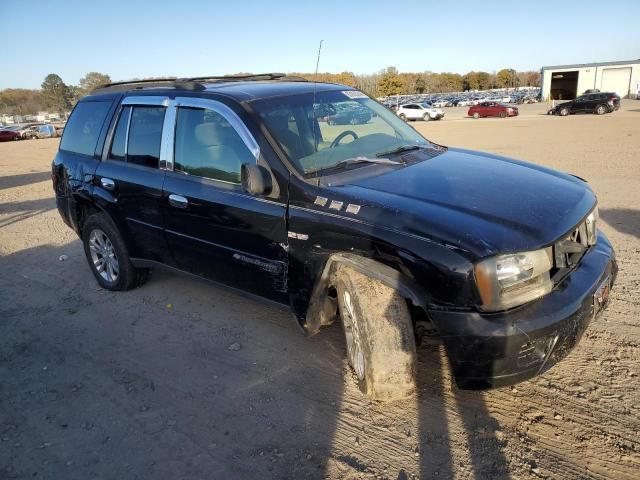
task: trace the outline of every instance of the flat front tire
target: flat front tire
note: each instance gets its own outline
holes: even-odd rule
[[[416,348],[413,326],[405,299],[395,290],[349,267],[341,266],[337,274],[337,289],[339,309],[345,335],[348,360],[357,378],[360,390],[374,400],[388,401],[406,398],[415,392]]]
[[[82,236],[85,254],[91,270],[100,286],[108,290],[117,291],[126,291],[142,285],[148,277],[148,269],[136,269],[131,262],[126,245],[120,233],[106,214],[99,213],[89,216],[83,225]]]

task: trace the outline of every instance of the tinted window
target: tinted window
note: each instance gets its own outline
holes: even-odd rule
[[[240,171],[242,163],[255,163],[255,158],[234,129],[224,117],[214,111],[194,108],[178,108],[175,141],[174,170],[193,175],[240,184]]]
[[[110,102],[80,102],[75,108],[71,116],[67,122],[61,142],[60,149],[76,153],[88,155],[94,155],[98,138],[110,106]]]
[[[129,130],[129,141],[127,151],[127,162],[154,168],[158,168],[160,153],[162,129],[165,111],[164,107],[135,106],[132,111]]]
[[[115,132],[114,133],[111,147],[108,159],[123,161],[125,160],[125,148],[127,131],[129,123],[129,116],[132,108],[128,106],[122,109]]]

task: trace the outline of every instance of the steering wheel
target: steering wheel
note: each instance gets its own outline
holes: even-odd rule
[[[352,139],[355,140],[359,138],[357,134],[353,131],[351,130],[347,130],[338,135],[331,144],[329,148],[334,148],[339,145],[341,140],[347,136],[350,135],[354,138]]]

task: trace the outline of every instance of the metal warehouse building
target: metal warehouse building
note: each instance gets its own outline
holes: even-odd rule
[[[542,67],[541,75],[542,79],[542,98],[548,100],[554,99],[559,100],[572,99],[589,89],[598,89],[602,91],[616,92],[621,98],[629,97],[634,98],[640,94],[640,58],[639,60],[552,66]]]

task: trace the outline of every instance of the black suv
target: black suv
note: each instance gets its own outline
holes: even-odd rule
[[[269,74],[249,77],[213,77],[107,85],[80,100],[68,121],[52,169],[53,185],[61,218],[81,236],[89,265],[100,286],[110,290],[127,290],[143,284],[150,268],[163,267],[184,271],[290,306],[298,325],[310,336],[340,317],[344,328],[348,357],[362,390],[377,400],[403,397],[414,391],[417,342],[443,342],[459,388],[478,389],[511,384],[540,374],[569,353],[595,314],[605,305],[617,271],[613,248],[597,227],[596,197],[584,180],[557,171],[495,155],[445,147],[428,141],[386,108],[354,88]],[[372,120],[362,125],[331,125],[317,118],[319,112],[349,109],[367,110]]]
[[[600,92],[593,93],[588,91],[573,100],[558,104],[547,112],[551,115],[554,114],[562,116],[579,113],[595,113],[600,115],[618,110],[620,107],[620,98],[616,93]]]

